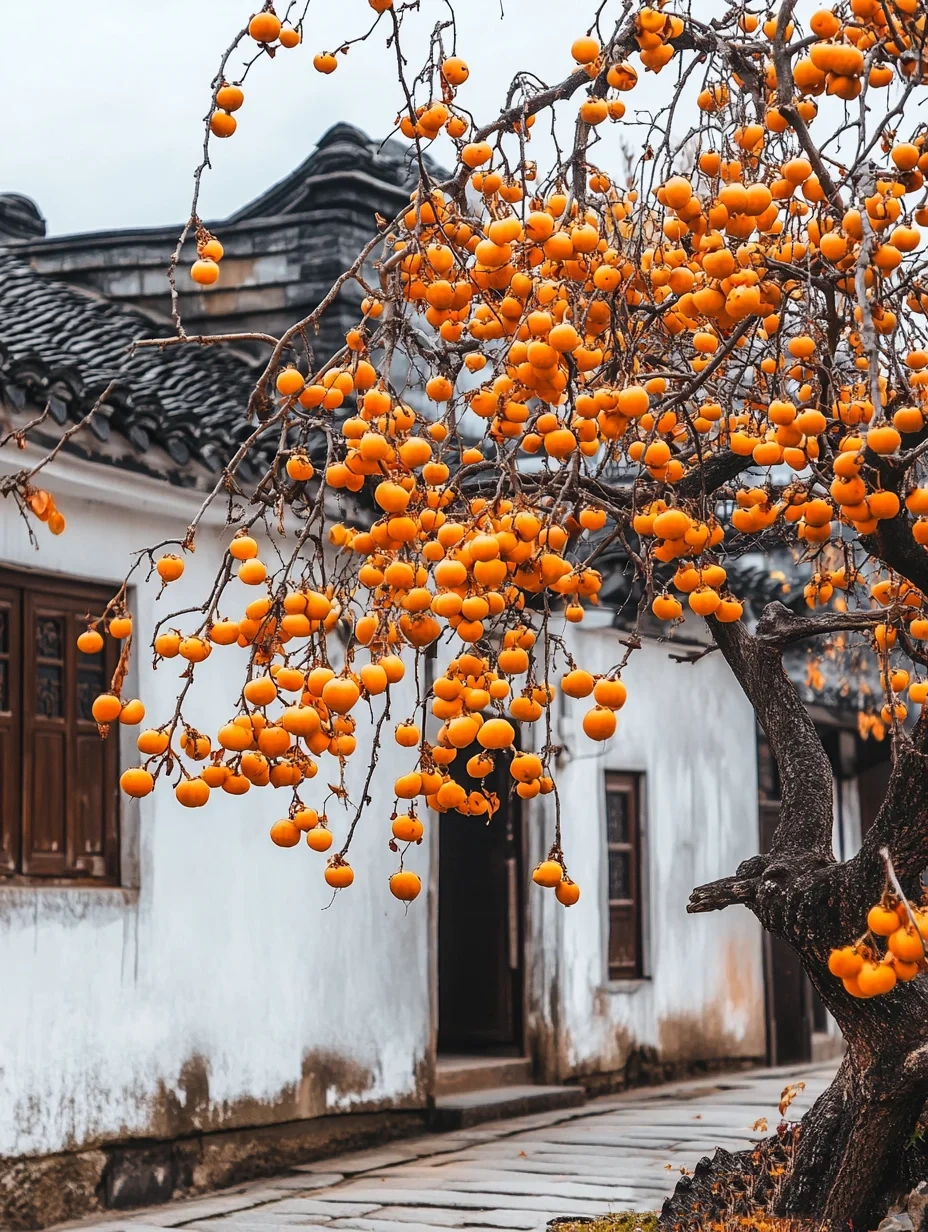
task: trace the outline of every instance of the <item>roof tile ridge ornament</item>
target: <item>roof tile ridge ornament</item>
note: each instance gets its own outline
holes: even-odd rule
[[[414,187],[418,177],[414,148],[403,144],[392,136],[378,142],[349,122],[336,122],[320,138],[315,149],[304,165],[313,165],[314,170],[344,169],[365,171],[400,187]],[[426,153],[423,160],[428,171],[435,177],[448,176]],[[362,151],[362,161],[358,163],[358,150]]]
[[[299,212],[306,199],[308,184],[321,177],[364,176],[383,185],[387,193],[410,192],[418,184],[418,170],[413,149],[390,137],[377,142],[354,125],[340,120],[325,131],[308,157],[291,172],[226,219],[225,225]],[[428,172],[438,182],[449,175],[425,153],[422,160]]]
[[[45,237],[47,230],[46,221],[34,200],[22,194],[7,192],[0,194],[0,244],[9,241],[32,240]]]

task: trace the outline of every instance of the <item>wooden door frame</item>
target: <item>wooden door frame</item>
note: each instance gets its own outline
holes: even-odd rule
[[[423,811],[428,820],[428,842],[429,854],[427,900],[427,970],[428,992],[428,1029],[426,1095],[428,1105],[433,1104],[436,1081],[439,1011],[438,998],[439,948],[438,942],[439,854],[439,814],[427,806]],[[436,647],[434,642],[426,648],[424,667],[424,696],[430,693],[435,679]],[[427,727],[436,723],[430,713],[427,717]]]
[[[20,592],[24,603],[18,617],[22,653],[17,672],[21,715],[18,802],[22,842],[31,822],[32,792],[26,747],[36,719],[27,706],[25,679],[34,677],[35,647],[28,629],[30,613],[39,612],[43,605],[65,617],[62,673],[66,706],[74,706],[79,656],[71,640],[75,629],[69,617],[77,615],[85,605],[90,612],[109,601],[108,592],[116,590],[122,584],[34,568],[0,561],[0,586]],[[120,736],[131,734],[117,729],[104,746],[104,800],[109,799],[105,875],[91,876],[80,870],[67,871],[45,866],[42,858],[31,858],[29,870],[25,872],[26,852],[19,849],[19,862],[24,871],[2,876],[0,886],[54,886],[112,888],[121,885],[123,833],[123,811],[117,776],[121,760]],[[109,637],[104,640],[104,682],[110,681],[120,653],[117,646]],[[68,731],[68,720],[65,714],[66,750],[65,767],[76,763],[77,718]],[[74,786],[65,780],[65,791]],[[88,732],[96,726],[88,721]]]
[[[529,821],[536,810],[543,815],[537,819],[542,822],[544,813],[543,797],[539,796],[532,801],[520,801],[518,822],[519,830],[519,853],[521,865],[518,871],[519,902],[518,907],[520,938],[521,975],[520,1020],[517,1042],[520,1055],[532,1061],[533,1069],[537,1069],[538,1058],[529,1045],[528,1025],[533,1007],[531,999],[531,982],[528,977],[532,967],[532,931],[529,925],[529,907],[531,886],[530,873],[530,830]]]
[[[3,855],[3,883],[15,875],[19,867],[22,827],[23,766],[22,757],[22,593],[20,588],[8,584],[0,574],[0,599],[6,604],[8,616],[7,627],[7,699],[9,703],[8,718],[0,719],[4,737],[8,744],[6,756],[7,766],[0,788],[0,807],[4,811],[0,823],[0,851]]]
[[[527,951],[529,932],[526,925],[525,910],[529,896],[527,892],[525,848],[527,801],[519,796],[510,796],[515,812],[513,820],[513,840],[515,844],[515,875],[508,878],[507,892],[515,891],[515,954],[518,966],[509,968],[510,978],[515,978],[518,971],[519,986],[513,999],[513,1007],[519,1019],[513,1032],[513,1044],[519,1051],[519,1057],[526,1057],[525,1046],[526,1042],[525,1025],[529,1019],[529,1004],[527,1000],[528,982],[525,974],[529,969]],[[507,898],[507,921],[510,931],[510,947],[513,921],[513,905]]]

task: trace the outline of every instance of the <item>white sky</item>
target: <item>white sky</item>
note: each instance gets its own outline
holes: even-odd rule
[[[6,43],[0,88],[0,191],[21,192],[36,200],[52,234],[108,228],[181,223],[186,218],[209,97],[209,84],[223,51],[254,9],[232,0],[46,0],[39,29],[40,53],[29,49],[33,36]],[[364,31],[375,15],[364,0],[312,0],[304,45],[255,65],[245,84],[246,102],[237,114],[239,129],[231,139],[213,143],[215,170],[206,174],[200,214],[220,219],[262,192],[305,158],[326,128],[342,119],[379,138],[390,132],[400,99],[392,52],[385,49],[386,19],[367,43],[356,46],[334,74],[325,78],[312,69],[312,56]],[[471,77],[458,96],[482,123],[497,114],[514,71],[528,67],[551,83],[571,71],[570,42],[584,31],[595,6],[566,4],[559,0],[504,0],[506,19],[499,21],[499,0],[470,0],[458,5],[459,52],[471,66]],[[449,12],[442,0],[423,0],[421,14],[408,17],[409,63],[418,68],[429,30]],[[635,106],[651,106],[673,86],[673,65],[659,77],[648,74],[634,94]],[[609,145],[617,149],[622,128],[635,146],[634,128],[603,125]],[[698,0],[701,18],[723,8],[720,0]],[[13,0],[0,0],[1,15]],[[604,156],[605,167],[619,165]]]

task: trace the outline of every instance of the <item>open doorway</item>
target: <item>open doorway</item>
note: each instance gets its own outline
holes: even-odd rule
[[[475,1053],[522,1055],[522,903],[521,820],[518,798],[509,798],[510,778],[506,759],[498,754],[496,769],[484,782],[488,790],[496,793],[501,803],[493,818],[465,816],[453,810],[440,816],[438,898],[438,1053]],[[474,785],[463,768],[471,755],[483,751],[477,744],[459,753],[452,770],[468,790]]]
[[[797,954],[783,939],[764,933],[764,950],[768,1046],[767,1059],[772,1066],[801,1063],[833,1054],[828,1050],[839,1037],[829,1030],[827,1010],[804,970]],[[889,741],[863,740],[851,726],[832,718],[828,725],[820,721],[815,724],[833,768],[835,781],[837,856],[841,861],[853,857],[861,836],[871,825],[883,801],[891,767]],[[770,851],[780,812],[781,786],[778,769],[765,736],[758,732],[758,763],[760,851]],[[845,821],[844,812],[848,786],[857,798],[853,824]]]

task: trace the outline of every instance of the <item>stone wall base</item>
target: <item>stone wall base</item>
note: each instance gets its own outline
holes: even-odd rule
[[[13,1232],[26,1232],[107,1210],[129,1209],[188,1197],[285,1171],[293,1166],[424,1132],[427,1126],[426,1109],[334,1115],[267,1126],[211,1132],[165,1141],[127,1141],[76,1152],[45,1156],[0,1159],[0,1228]]]
[[[635,1049],[629,1056],[624,1067],[618,1070],[577,1075],[573,1080],[584,1086],[590,1098],[632,1089],[682,1081],[712,1075],[749,1070],[765,1064],[764,1058],[715,1058],[703,1060],[662,1060],[656,1050],[646,1047]]]

